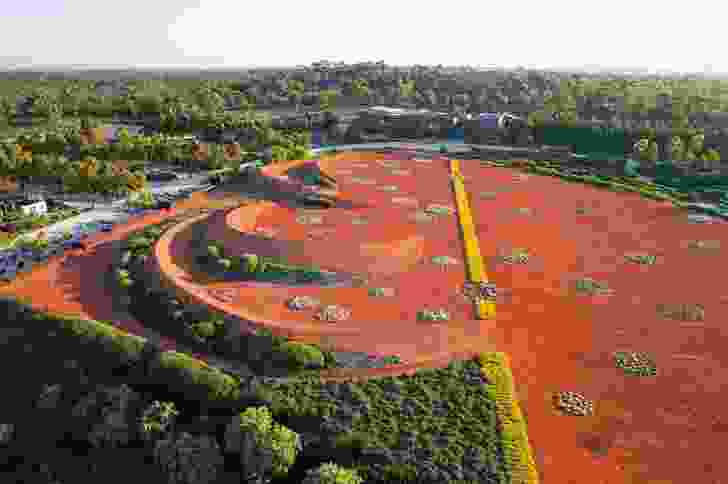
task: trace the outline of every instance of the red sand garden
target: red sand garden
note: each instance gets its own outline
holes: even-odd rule
[[[387,271],[368,274],[369,285],[395,288],[396,300],[368,296],[366,287],[338,288],[301,288],[251,287],[241,283],[216,283],[207,289],[227,290],[228,302],[293,327],[319,328],[333,342],[361,350],[391,352],[416,361],[429,351],[495,349],[509,354],[543,483],[619,483],[716,482],[715,477],[728,474],[717,453],[726,426],[719,416],[724,402],[719,398],[724,357],[718,350],[722,336],[718,323],[727,308],[719,287],[707,278],[716,271],[720,251],[715,246],[728,243],[725,224],[690,224],[686,213],[660,202],[540,176],[524,175],[512,170],[481,166],[477,161],[461,163],[488,274],[500,290],[496,321],[474,321],[471,306],[456,294],[465,278],[462,249],[455,216],[440,216],[429,222],[412,222],[411,215],[428,204],[453,205],[446,161],[407,161],[406,156],[348,153],[337,156],[326,169],[339,180],[344,199],[367,204],[358,210],[322,210],[320,223],[306,224],[296,220],[301,214],[283,208],[263,209],[253,226],[239,218],[242,232],[256,228],[273,236],[276,243],[256,245],[286,256],[290,262],[366,273],[361,244],[392,242]],[[283,301],[298,294],[313,295],[323,302],[351,307],[351,318],[337,323],[315,322],[311,312],[288,311]],[[628,376],[615,365],[614,352],[646,352],[656,361],[658,376]],[[567,416],[554,409],[552,398],[561,391],[576,391],[595,403],[593,416]],[[414,232],[423,239],[420,263],[410,266],[412,255],[400,263],[409,271],[397,270],[393,250]],[[678,321],[657,310],[660,304],[701,304],[705,311],[702,321]],[[442,306],[451,311],[452,321],[423,324],[412,316],[423,305]],[[607,284],[604,295],[577,294],[576,285],[583,277]],[[220,219],[210,227],[211,233],[233,243],[238,233]],[[433,255],[449,255],[462,263],[438,268],[427,260]],[[316,230],[334,235],[333,241],[307,235]],[[634,262],[638,256],[654,256],[653,265]],[[357,218],[367,218],[366,231],[350,222]],[[517,249],[525,249],[528,261],[519,264]],[[345,327],[352,330],[346,334],[334,334]],[[692,247],[702,239],[703,248]],[[241,242],[234,250],[246,250]]]
[[[538,468],[544,483],[719,483],[728,473],[728,465],[719,455],[728,427],[725,417],[725,331],[718,322],[726,320],[728,301],[719,284],[721,249],[728,244],[728,227],[724,224],[689,224],[686,213],[660,202],[540,176],[523,176],[513,170],[481,166],[476,160],[461,163],[488,275],[500,289],[496,320],[474,321],[472,306],[456,293],[466,277],[456,215],[425,216],[420,213],[429,203],[454,207],[446,160],[416,161],[401,153],[389,155],[346,153],[328,158],[326,170],[339,180],[344,197],[357,207],[301,214],[281,207],[265,208],[248,228],[250,208],[211,218],[208,235],[242,247],[240,229],[273,230],[276,245],[264,240],[255,247],[280,252],[292,263],[314,263],[320,267],[366,274],[369,283],[361,288],[255,287],[236,282],[215,283],[187,282],[202,291],[228,290],[232,296],[222,307],[237,307],[299,330],[309,337],[353,349],[400,355],[405,362],[444,361],[448,352],[501,351],[509,355]],[[111,262],[111,249],[101,243],[122,238],[132,230],[155,221],[151,217],[103,235],[77,263],[61,271],[56,260],[21,277],[0,291],[31,298],[36,307],[100,319],[114,319],[129,332],[144,335],[146,330],[131,318],[120,320],[98,280]],[[351,308],[351,318],[335,323],[316,321],[311,311],[288,311],[283,301],[296,294],[317,296],[322,302]],[[657,376],[628,376],[615,365],[614,352],[646,352],[656,364]],[[594,402],[593,416],[567,416],[554,409],[552,397],[562,391],[578,392]],[[183,229],[172,240],[161,269],[184,275],[186,246]],[[421,322],[414,315],[421,307],[444,308],[451,313],[451,321]],[[600,295],[579,294],[575,288],[583,277],[606,283]],[[699,310],[681,314],[669,308],[677,304],[698,305]],[[459,262],[451,266],[432,263],[432,256],[448,256]],[[388,288],[387,296],[370,296],[370,287]],[[296,219],[302,215],[321,216],[320,224],[308,219]],[[372,254],[378,257],[380,265],[369,271]]]

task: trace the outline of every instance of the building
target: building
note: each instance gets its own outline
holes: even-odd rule
[[[393,138],[422,138],[430,136],[441,137],[446,137],[454,122],[448,113],[439,113],[424,109],[406,109],[377,106],[360,111],[354,122],[366,133],[383,135]]]

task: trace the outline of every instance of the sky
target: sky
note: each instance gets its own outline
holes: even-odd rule
[[[728,55],[724,54],[723,22],[728,3],[700,0],[678,5],[655,0],[595,2],[560,0],[541,2],[455,0],[447,2],[400,0],[370,0],[355,3],[329,0],[302,1],[286,0],[128,0],[113,2],[82,0],[24,0],[4,2],[0,24],[0,67],[64,66],[105,67],[249,67],[306,65],[319,60],[354,62],[381,60],[390,65],[430,64],[538,68],[629,68],[655,71],[728,73]]]

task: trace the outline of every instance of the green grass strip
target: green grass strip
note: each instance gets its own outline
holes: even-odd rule
[[[515,395],[513,380],[508,357],[503,352],[479,353],[478,360],[483,374],[491,383],[486,385],[486,390],[489,396],[496,404],[496,412],[501,433],[501,440],[504,453],[508,481],[501,484],[539,484],[539,477],[535,462],[529,442],[526,424]]]

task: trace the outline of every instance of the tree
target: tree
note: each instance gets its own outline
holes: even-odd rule
[[[298,80],[289,80],[287,84],[287,94],[290,98],[294,100],[296,112],[300,112],[300,106],[301,100],[305,91],[305,86],[303,82]]]
[[[325,90],[320,93],[319,103],[322,111],[330,111],[333,109],[335,100],[337,96],[337,92],[333,90]]]
[[[685,153],[685,145],[681,137],[677,136],[673,136],[671,139],[671,160],[683,160]]]
[[[266,407],[249,407],[233,419],[226,428],[225,435],[225,446],[227,451],[240,453],[245,478],[256,474],[260,477],[267,474],[277,478],[285,476],[295,461],[297,455],[302,449],[300,436],[284,426],[274,422],[270,410]],[[262,454],[267,456],[265,466],[256,465],[262,461]]]
[[[352,84],[352,92],[354,96],[362,98],[364,97],[368,98],[370,95],[370,89],[367,81],[362,79],[355,79]]]
[[[659,155],[658,144],[653,140],[649,142],[647,151],[646,156],[646,160],[654,163],[654,162],[658,161]]]
[[[347,469],[332,462],[328,462],[320,465],[319,467],[308,470],[305,478],[302,484],[362,484],[364,480],[355,469]]]
[[[688,149],[697,154],[702,152],[704,148],[704,141],[705,137],[701,133],[690,137],[688,145]]]
[[[409,81],[399,81],[399,89],[398,93],[401,98],[405,99],[409,99],[414,96],[415,90],[415,84],[414,80]]]

